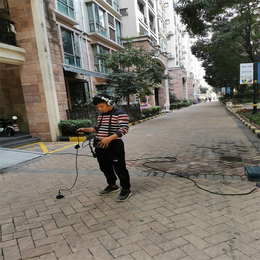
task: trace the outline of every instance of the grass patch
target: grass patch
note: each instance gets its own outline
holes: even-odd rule
[[[252,122],[260,126],[260,111],[256,111],[258,112],[255,114],[253,114],[252,110],[247,110],[245,111],[245,110],[239,114],[242,115],[249,119]]]

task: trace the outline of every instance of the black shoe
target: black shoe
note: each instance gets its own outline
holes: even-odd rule
[[[122,189],[120,194],[117,198],[116,201],[121,202],[128,200],[129,198],[132,194],[131,190],[126,190]]]
[[[105,189],[100,191],[99,194],[100,195],[102,195],[100,196],[106,195],[110,193],[119,191],[119,188],[116,184],[116,187],[111,187],[113,186],[108,185]]]

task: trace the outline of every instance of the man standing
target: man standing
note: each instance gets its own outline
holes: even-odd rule
[[[93,103],[100,112],[101,112],[97,119],[97,123],[95,127],[85,128],[80,128],[76,131],[80,133],[87,132],[91,132],[96,133],[96,139],[94,143],[95,151],[100,168],[100,169],[105,175],[108,185],[104,190],[100,191],[99,195],[106,195],[110,193],[119,191],[119,188],[116,184],[117,177],[119,178],[121,187],[122,187],[120,194],[117,199],[117,201],[126,201],[132,194],[130,187],[130,180],[129,173],[126,167],[124,144],[122,140],[122,136],[128,133],[129,128],[128,124],[129,122],[129,118],[127,114],[121,110],[114,108],[108,95],[100,94],[93,98]]]

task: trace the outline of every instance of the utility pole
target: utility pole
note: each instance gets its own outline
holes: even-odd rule
[[[257,97],[258,87],[257,89],[258,85],[258,62],[259,61],[255,60],[254,65],[254,75],[253,90],[253,114],[257,114]]]

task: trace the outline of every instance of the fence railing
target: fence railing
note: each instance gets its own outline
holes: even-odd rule
[[[14,23],[8,20],[1,18],[0,19],[0,43],[3,43],[15,46],[17,46],[16,44],[16,40],[15,36],[16,32],[15,28]]]
[[[73,110],[66,110],[67,115],[67,119],[75,119],[73,120],[82,119],[89,119],[93,122],[91,123],[94,124],[96,123],[96,119],[99,113],[97,109],[93,106],[89,106],[85,108],[71,109]],[[139,104],[136,104],[132,105],[115,105],[116,108],[120,108],[121,109],[127,113],[129,117],[131,122],[136,121],[134,120],[139,120],[143,117],[142,116]]]

